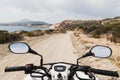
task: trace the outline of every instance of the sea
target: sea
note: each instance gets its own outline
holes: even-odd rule
[[[22,30],[27,31],[40,30],[49,30],[49,28],[36,28],[32,27],[20,26],[0,26],[0,30],[7,30],[8,32],[12,32]]]

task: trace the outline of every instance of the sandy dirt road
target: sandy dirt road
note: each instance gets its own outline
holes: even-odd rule
[[[74,49],[72,45],[71,39],[70,38],[70,34],[72,33],[69,33],[65,34],[57,34],[50,37],[44,40],[33,45],[32,48],[39,53],[43,55],[44,59],[44,62],[59,62],[57,61],[64,62],[68,62],[75,63],[77,58],[78,58],[77,54],[72,54],[74,53]],[[4,70],[6,66],[18,66],[25,65],[27,63],[33,63],[33,62],[37,65],[39,65],[39,57],[35,55],[29,54],[21,54],[19,55],[11,54],[7,56],[2,60],[0,62],[0,80],[23,80],[23,79],[26,75],[25,76],[24,72],[17,72],[9,73],[5,73]]]

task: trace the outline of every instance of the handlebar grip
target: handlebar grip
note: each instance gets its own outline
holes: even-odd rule
[[[21,71],[26,69],[25,66],[16,66],[14,67],[7,67],[5,68],[5,72],[9,72],[16,71]]]
[[[91,72],[98,74],[104,75],[108,76],[119,77],[119,75],[117,71],[111,71],[105,70],[95,69],[91,68]]]

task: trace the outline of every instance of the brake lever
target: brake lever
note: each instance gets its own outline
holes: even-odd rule
[[[40,79],[44,80],[45,75],[43,73],[37,72],[34,72],[30,73],[30,76],[34,78],[42,78]],[[44,76],[40,76],[32,75],[32,73],[37,73],[41,75],[42,74]]]
[[[39,72],[32,71],[34,72],[30,73],[31,78],[32,77],[36,77],[41,78],[45,76],[46,76],[46,74]],[[33,74],[36,73],[44,76],[35,76],[37,75],[33,76],[32,74]]]

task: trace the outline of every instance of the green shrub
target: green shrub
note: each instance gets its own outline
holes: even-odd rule
[[[23,38],[21,35],[17,34],[10,34],[10,40],[12,41],[16,41],[24,39]]]
[[[26,33],[26,36],[31,37],[40,36],[44,35],[44,32],[41,30],[36,30],[34,31],[33,31]]]
[[[96,34],[93,34],[92,37],[95,38],[100,38],[100,35]]]
[[[91,26],[86,28],[86,33],[89,33],[95,30],[96,29],[98,28],[95,26]]]
[[[4,30],[0,30],[0,35],[7,34],[8,34],[8,31]]]
[[[9,35],[0,35],[0,44],[3,43],[9,42]]]
[[[0,44],[10,42],[20,40],[23,38],[18,34],[14,34],[4,33],[6,34],[1,34],[0,37]]]
[[[51,30],[45,30],[44,32],[45,34],[49,34],[53,33],[53,32],[52,28]]]
[[[36,36],[33,32],[29,32],[25,34],[27,35],[25,36],[27,36],[31,37]]]

